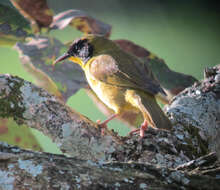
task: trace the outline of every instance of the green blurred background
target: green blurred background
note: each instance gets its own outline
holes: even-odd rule
[[[192,75],[198,79],[201,79],[203,75],[203,69],[208,66],[213,66],[220,63],[220,7],[217,1],[202,0],[198,1],[182,0],[171,1],[147,0],[128,1],[124,0],[112,0],[108,1],[96,0],[64,0],[60,1],[48,0],[49,7],[53,9],[55,13],[70,9],[78,9],[83,10],[92,16],[109,24],[113,27],[111,39],[128,39],[146,48],[165,60],[165,61],[172,70]],[[33,82],[33,78],[23,70],[18,57],[18,53],[13,49],[4,47],[0,47],[0,73],[8,73],[19,76],[29,81]],[[85,115],[94,121],[98,119],[104,120],[106,117],[101,113],[87,96],[84,90],[81,90],[68,100],[67,104],[79,112]],[[58,31],[53,31],[49,34],[54,36],[64,42],[70,41],[82,34],[72,28],[68,27],[66,29]],[[52,144],[49,139],[43,136],[34,130],[31,130],[43,149],[49,152],[59,152],[55,145]],[[116,129],[121,135],[125,135],[129,130],[123,125],[115,120],[110,122],[109,127]]]

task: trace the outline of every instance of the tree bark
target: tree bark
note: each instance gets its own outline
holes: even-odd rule
[[[131,189],[191,189],[202,189],[206,190],[213,189],[219,189],[220,181],[216,176],[219,175],[220,165],[217,166],[213,165],[216,160],[216,156],[214,153],[194,162],[196,163],[200,163],[192,173],[188,172],[185,170],[191,171],[186,167],[182,167],[185,171],[181,171],[180,168],[176,169],[171,169],[157,166],[150,164],[118,162],[102,163],[98,163],[87,160],[82,160],[75,158],[69,158],[64,156],[45,153],[41,153],[24,150],[1,143],[0,146],[0,189],[10,190],[11,189],[81,189]],[[205,171],[204,174],[200,170]],[[210,166],[210,159],[212,164]]]
[[[101,135],[101,130],[98,125],[87,118],[76,112],[57,99],[38,87],[17,77],[6,75],[0,75],[0,117],[13,117],[18,124],[24,124],[37,129],[52,139],[60,148],[65,153],[72,157],[71,158],[45,153],[38,153],[8,146],[4,142],[0,147],[0,183],[2,189],[28,189],[31,187],[34,189],[69,189],[166,189],[218,189],[220,184],[220,169],[217,157],[219,153],[220,141],[218,137],[220,133],[220,79],[220,67],[218,66],[206,70],[206,76],[204,80],[195,84],[191,87],[186,89],[174,98],[166,108],[166,112],[174,127],[169,131],[150,128],[146,133],[144,138],[140,140],[138,135],[134,135],[126,137],[120,137],[113,131],[105,130],[105,135]],[[217,154],[213,153],[209,153],[216,150]]]

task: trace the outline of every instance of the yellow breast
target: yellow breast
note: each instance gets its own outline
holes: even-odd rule
[[[108,107],[116,112],[118,112],[119,107],[118,104],[120,103],[118,95],[116,94],[118,94],[116,90],[117,89],[110,88],[112,87],[103,83],[93,79],[94,78],[89,75],[91,74],[86,74],[86,77],[89,84],[92,89],[103,103],[105,103]],[[123,99],[123,96],[121,96],[120,99],[124,100]]]
[[[92,62],[92,60],[90,60],[83,68],[84,71],[88,82],[93,91],[94,91],[100,100],[116,113],[119,114],[129,110],[136,111],[137,111],[136,108],[127,101],[125,96],[126,94],[127,89],[125,88],[119,87],[102,82],[96,79],[90,72],[90,65]]]

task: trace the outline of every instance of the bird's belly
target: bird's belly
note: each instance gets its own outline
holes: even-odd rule
[[[101,101],[105,104],[116,113],[120,113],[122,109],[126,106],[125,95],[124,97],[125,91],[126,89],[121,88],[106,84],[102,82],[95,80],[94,80],[91,78],[87,77],[88,82],[93,91],[94,91]]]

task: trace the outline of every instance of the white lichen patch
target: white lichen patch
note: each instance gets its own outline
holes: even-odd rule
[[[87,160],[87,164],[93,166],[97,167],[98,164],[97,163],[92,161],[93,160]],[[103,165],[103,164],[102,163],[102,165]]]
[[[124,178],[124,181],[128,183],[134,183],[133,179],[128,178]]]
[[[146,189],[147,188],[147,184],[143,183],[140,183],[139,186],[140,189]]]
[[[77,183],[80,183],[82,181],[83,184],[88,186],[92,184],[91,176],[88,174],[79,174],[79,182]]]
[[[19,159],[18,162],[18,166],[19,168],[24,170],[30,174],[34,177],[35,177],[40,174],[42,173],[43,168],[42,166],[38,164],[39,165],[35,165],[32,161],[28,160],[23,160]]]
[[[126,178],[122,179],[126,182],[130,181]]]
[[[7,85],[8,81],[6,79],[2,78],[0,78],[0,97],[3,98],[6,96],[8,96],[11,91],[9,87]]]
[[[159,153],[158,152],[155,156],[156,159],[158,164],[162,165],[163,161],[164,163],[164,159],[163,155],[162,155]]]
[[[172,144],[171,143],[168,138],[166,138],[162,137],[164,138],[160,138],[159,137],[158,142],[164,142],[168,144]]]
[[[215,177],[216,179],[220,179],[220,175],[216,175]]]
[[[181,183],[185,185],[188,185],[190,181],[186,176],[185,178],[185,176],[182,172],[178,171],[175,171],[171,173],[169,177],[169,178],[172,183],[173,180],[177,182]]]
[[[120,168],[116,168],[110,167],[111,168],[107,168],[113,171],[122,172],[124,170]]]
[[[14,153],[18,153],[21,152],[21,149],[17,148],[19,147],[14,147],[11,149]]]
[[[12,108],[16,107],[15,106],[11,101],[10,106]]]
[[[12,189],[14,189],[13,186],[15,179],[13,176],[10,176],[10,172],[4,171],[0,171],[0,189],[14,190]]]
[[[32,118],[34,113],[32,112],[35,111],[30,108],[32,107],[36,107],[34,106],[39,105],[43,102],[47,100],[47,98],[40,95],[38,91],[33,91],[33,86],[30,85],[32,84],[26,83],[25,85],[21,86],[20,90],[22,94],[23,100],[23,104],[25,108],[26,108],[24,113],[23,114],[26,119]]]
[[[60,183],[61,188],[59,189],[62,190],[70,190],[71,189],[70,185],[65,182],[61,182],[63,183]]]
[[[115,187],[120,187],[120,183],[117,182],[113,185],[115,185]]]
[[[74,129],[75,128],[71,127],[78,124],[68,123],[66,123],[62,125],[62,130],[63,134],[62,134],[64,138],[66,138],[71,135],[74,131]]]
[[[8,164],[8,169],[10,170],[14,168],[14,164]]]
[[[193,97],[181,96],[180,98],[176,98],[176,100],[169,106],[167,108],[168,115],[174,115],[173,117],[175,118],[182,123],[187,124],[189,125],[187,126],[193,126],[198,127],[203,130],[205,131],[208,136],[211,136],[217,132],[217,130],[220,130],[218,125],[216,121],[218,117],[216,116],[220,114],[220,100],[218,100],[210,93],[205,96],[198,96],[195,98],[196,94],[191,94],[189,95]]]
[[[77,183],[80,183],[81,181],[80,177],[76,176],[75,179]]]
[[[153,158],[154,163],[156,163],[160,166],[174,168],[172,167],[177,167],[177,166],[186,162],[190,160],[186,157],[180,157],[175,155],[167,154],[161,155],[163,154],[157,153],[155,156],[154,160]]]
[[[219,152],[220,141],[218,141],[220,132],[219,118],[220,112],[220,99],[216,98],[215,93],[211,92],[203,93],[199,95],[193,90],[188,89],[188,94],[183,93],[178,95],[174,100],[171,105],[166,107],[167,115],[169,115],[171,120],[175,120],[175,122],[180,124],[186,127],[192,128],[194,127],[199,129],[198,133],[202,139],[206,141],[208,140],[209,146],[208,148],[213,151]],[[196,133],[191,135],[195,136],[193,137],[184,132],[183,141],[183,145],[185,138],[189,138],[191,142],[194,147],[198,147],[197,152],[201,152],[198,139],[196,136]],[[181,130],[177,130],[179,134],[183,134]],[[183,137],[179,136],[177,137],[180,139]]]
[[[105,137],[104,135],[100,141],[98,139],[92,138],[91,139],[90,143],[92,146],[91,145],[91,150],[92,152],[96,152],[99,156],[100,154],[100,159],[106,160],[105,159],[105,154],[102,153],[111,153],[115,151],[115,149],[113,145],[111,145],[112,143],[112,137],[107,135],[105,135]]]
[[[66,150],[67,152],[71,152],[71,155],[76,157],[80,156],[81,159],[92,160],[97,160],[95,161],[103,160],[105,161],[107,159],[106,156],[109,153],[114,151],[115,149],[114,144],[112,140],[112,137],[107,135],[99,139],[91,136],[85,128],[85,131],[82,130],[84,129],[75,127],[72,125],[73,130],[74,130],[72,133],[68,134],[67,133],[72,131],[68,125],[64,125],[63,127],[62,125],[63,131],[63,135],[67,137],[63,139],[63,141],[62,146],[59,148]],[[75,125],[78,126],[79,124]]]
[[[196,93],[198,95],[202,94],[201,93],[201,91],[200,90],[196,90],[195,94]]]

